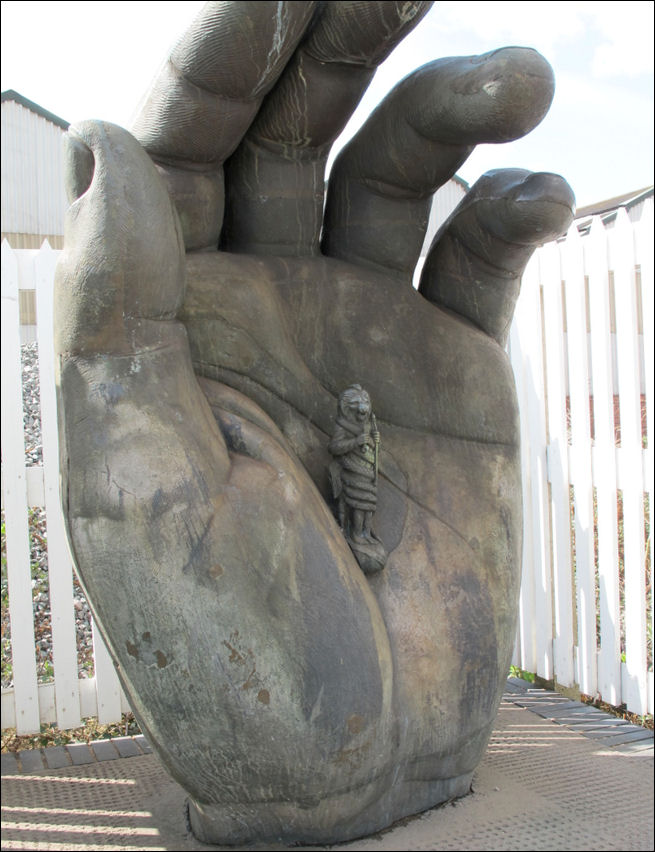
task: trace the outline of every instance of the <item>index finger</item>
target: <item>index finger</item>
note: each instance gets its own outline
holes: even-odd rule
[[[158,165],[180,214],[187,248],[216,247],[222,222],[223,188],[222,164],[239,143],[256,114],[264,97],[277,80],[310,22],[316,6],[315,2],[252,2],[208,2],[171,52],[152,88],[132,128],[132,132]]]

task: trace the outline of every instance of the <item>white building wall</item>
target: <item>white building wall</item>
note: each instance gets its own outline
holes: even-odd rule
[[[13,100],[3,100],[2,105],[2,134],[1,145],[2,169],[1,198],[2,234],[7,236],[12,247],[23,247],[14,244],[30,242],[30,234],[36,241],[48,237],[54,248],[60,248],[63,237],[64,214],[68,206],[64,186],[62,154],[62,137],[65,130]]]
[[[422,258],[426,255],[437,231],[468,192],[466,184],[458,179],[452,178],[437,191],[434,195],[425,239],[421,253]]]
[[[432,241],[438,230],[465,196],[468,190],[466,183],[458,178],[452,178],[434,194],[425,238],[414,274],[413,279],[414,286],[418,287],[421,272]]]

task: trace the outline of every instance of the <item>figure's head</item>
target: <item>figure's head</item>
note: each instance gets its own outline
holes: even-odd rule
[[[361,422],[365,422],[370,418],[371,412],[371,404],[369,394],[358,384],[354,384],[342,392],[339,398],[339,413],[345,418],[352,421]]]

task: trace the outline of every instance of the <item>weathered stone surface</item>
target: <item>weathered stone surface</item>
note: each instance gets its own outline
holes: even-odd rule
[[[71,131],[69,153],[71,205],[57,285],[57,331],[65,508],[73,551],[91,604],[148,741],[191,797],[190,820],[196,835],[210,842],[336,842],[379,829],[394,820],[466,792],[489,735],[503,688],[514,637],[521,539],[521,506],[517,409],[510,366],[502,348],[521,273],[533,245],[568,227],[574,198],[560,177],[512,171],[486,176],[452,217],[431,252],[419,294],[406,283],[417,256],[430,193],[451,174],[477,141],[514,139],[541,121],[552,95],[552,73],[538,53],[514,48],[482,58],[432,64],[406,80],[342,154],[335,168],[320,249],[324,159],[377,64],[428,8],[423,3],[261,3],[208,4],[156,84],[135,130],[139,140],[107,123],[86,122]],[[339,392],[357,381],[369,392],[384,441],[380,452],[375,527],[389,557],[383,571],[365,578],[330,509],[329,445]],[[245,33],[252,66],[237,75]],[[411,136],[411,168],[401,169],[402,150]],[[360,156],[373,140],[375,157]]]

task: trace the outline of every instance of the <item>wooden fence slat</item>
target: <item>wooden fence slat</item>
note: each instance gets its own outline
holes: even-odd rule
[[[533,259],[523,277],[521,295],[519,299],[517,321],[512,327],[513,356],[520,404],[524,509],[523,581],[530,594],[521,591],[521,625],[523,633],[528,610],[533,626],[531,630],[530,658],[525,640],[521,640],[521,667],[547,679],[553,678],[552,593],[548,479],[546,445],[546,421],[542,330],[542,316],[538,258]],[[529,660],[534,660],[532,667],[527,664]]]
[[[27,495],[27,503],[30,508],[44,506],[44,498],[43,469],[41,465],[37,466],[30,466],[25,468]],[[1,503],[1,507],[4,511],[4,486],[2,492],[3,494]]]
[[[2,380],[0,384],[1,402],[1,428],[4,502],[8,577],[9,607],[11,629],[16,729],[18,734],[38,733],[40,729],[34,634],[25,460],[18,294],[18,269],[16,260],[7,242],[3,241],[1,251],[1,278],[2,324],[1,347]]]
[[[590,337],[594,422],[594,480],[596,488],[597,516],[599,596],[601,637],[598,655],[598,690],[602,699],[614,705],[621,704],[620,645],[620,613],[616,460],[615,443],[613,369],[612,364],[608,254],[606,234],[600,218],[596,218],[585,241],[585,261],[589,282]]]
[[[646,203],[642,218],[635,230],[636,242],[638,249],[638,261],[640,268],[643,335],[644,369],[644,387],[645,391],[647,446],[644,452],[645,490],[648,496],[650,529],[649,542],[651,566],[651,578],[649,599],[651,619],[650,623],[651,651],[652,657],[655,638],[652,549],[653,525],[653,512],[654,434],[653,413],[655,405],[654,368],[655,349],[654,330],[655,307],[654,302],[654,283],[653,234],[654,230],[653,199],[649,199]],[[648,713],[655,714],[654,683],[652,670],[649,674],[648,691]]]
[[[534,615],[535,606],[532,555],[531,490],[531,471],[529,463],[530,449],[530,432],[526,417],[521,416],[520,423],[521,435],[522,485],[523,517],[522,567],[514,663],[522,669],[533,672],[532,666],[536,666],[536,633]],[[509,350],[515,377],[519,408],[522,415],[526,410],[526,385],[528,380],[526,373],[529,368],[529,359],[524,350],[524,342],[520,332],[523,327],[522,322],[515,322],[511,329]],[[526,311],[526,303],[529,299],[524,283],[516,307],[516,316],[524,317]]]
[[[539,250],[540,274],[543,291],[547,388],[548,456],[549,477],[551,485],[551,531],[552,535],[555,636],[553,644],[553,657],[557,681],[565,686],[573,686],[575,682],[572,579],[568,453],[568,441],[566,411],[567,380],[560,265],[557,244],[551,243]]]
[[[529,358],[524,351],[524,343],[520,331],[523,327],[523,323],[517,319],[524,316],[526,312],[525,303],[529,301],[524,280],[515,313],[516,320],[510,329],[509,352],[514,373],[520,413],[523,526],[521,577],[517,631],[513,659],[513,663],[523,670],[534,671],[536,666],[536,623],[534,617],[535,604],[533,558],[532,491],[530,457],[530,430],[525,413],[527,409],[527,391],[529,364]]]
[[[92,717],[97,717],[97,698],[96,683],[95,676],[92,678],[81,678],[79,682],[80,696],[80,702],[81,714],[83,718]]]
[[[55,386],[53,316],[54,274],[58,256],[45,241],[35,260],[37,323],[40,380],[40,394],[46,518],[47,523],[48,563],[57,723],[61,729],[77,727],[81,724],[72,572],[72,561],[69,551],[60,497],[58,428]]]
[[[107,724],[121,720],[121,697],[122,689],[111,657],[102,636],[95,623],[92,622],[93,640],[98,720],[100,724]]]
[[[584,694],[595,695],[597,687],[595,567],[594,550],[594,525],[589,398],[590,393],[585,283],[582,252],[579,233],[574,222],[561,246],[565,289],[570,410],[571,426],[571,481],[574,487],[575,557],[575,573],[577,597],[578,647],[579,661],[579,687]]]
[[[640,368],[633,231],[626,210],[617,213],[616,223],[609,235],[610,253],[614,270],[617,347],[617,366],[619,381],[619,398],[623,463],[623,529],[625,604],[624,608],[626,665],[623,692],[624,699],[639,713],[646,713],[648,701],[646,652],[644,520],[640,388]]]

